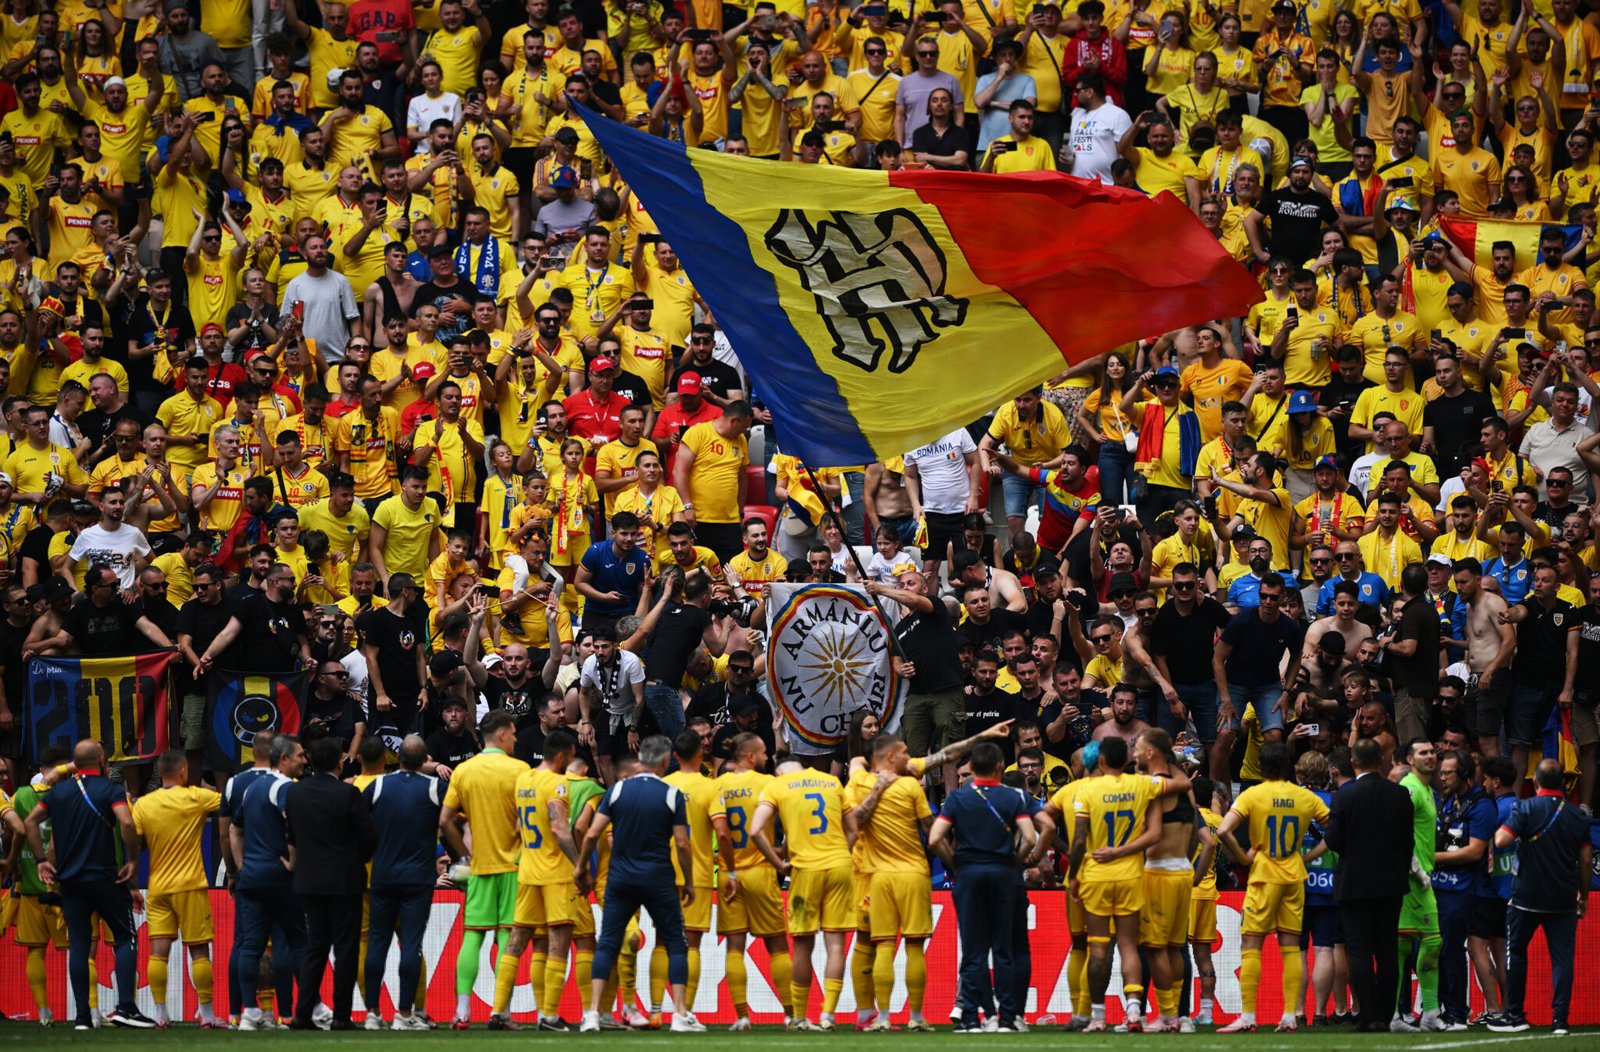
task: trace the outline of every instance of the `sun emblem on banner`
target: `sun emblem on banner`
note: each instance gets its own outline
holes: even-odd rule
[[[834,626],[822,626],[809,637],[807,650],[796,664],[811,675],[812,695],[824,708],[853,708],[856,699],[862,696],[873,678],[879,671],[880,659],[870,651],[865,640],[857,633]]]

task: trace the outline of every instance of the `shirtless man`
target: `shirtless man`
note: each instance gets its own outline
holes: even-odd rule
[[[1482,756],[1498,756],[1498,740],[1510,694],[1511,680],[1508,667],[1516,647],[1515,629],[1503,619],[1509,607],[1502,596],[1482,587],[1482,567],[1477,559],[1467,558],[1454,562],[1453,575],[1459,599],[1467,608],[1466,630],[1467,662],[1473,673],[1466,700],[1468,730],[1476,736]]]
[[[903,473],[888,469],[882,461],[867,466],[865,474],[863,496],[865,517],[875,537],[880,528],[889,528],[897,533],[903,545],[913,544],[918,525],[913,517],[910,498],[905,489]]]
[[[1162,798],[1162,827],[1158,840],[1145,850],[1144,883],[1145,906],[1140,916],[1139,942],[1149,963],[1151,995],[1157,1006],[1157,1018],[1145,1022],[1145,1032],[1193,1032],[1193,1024],[1181,1006],[1193,877],[1190,849],[1196,829],[1197,808],[1191,791]],[[1174,767],[1171,737],[1159,727],[1143,731],[1132,746],[1132,754],[1141,773],[1169,780]],[[1201,844],[1213,843],[1209,829],[1202,822],[1199,827]]]
[[[1318,687],[1332,686],[1331,682],[1325,681],[1321,664],[1315,660],[1319,645],[1326,632],[1337,632],[1345,638],[1345,653],[1354,655],[1363,640],[1373,637],[1371,626],[1355,619],[1359,608],[1357,585],[1353,582],[1342,581],[1335,585],[1333,600],[1333,615],[1316,620],[1306,631],[1303,647],[1302,666],[1307,669],[1313,686]]]
[[[420,284],[407,268],[407,254],[404,242],[395,240],[386,247],[384,259],[385,273],[366,287],[363,293],[363,309],[366,331],[372,334],[375,347],[379,349],[389,346],[383,320],[395,314],[410,317],[415,296]]]
[[[1136,692],[1136,696],[1152,716],[1157,711],[1156,706],[1167,704],[1166,697],[1177,692],[1162,675],[1151,650],[1149,633],[1159,607],[1153,592],[1147,590],[1136,593],[1134,600],[1134,623],[1124,631],[1122,638],[1123,661],[1120,685],[1132,687]]]
[[[1150,725],[1138,718],[1138,692],[1125,681],[1112,689],[1109,706],[1112,719],[1097,726],[1091,734],[1091,740],[1097,741],[1110,737],[1122,738],[1132,750],[1140,735],[1150,730]]]
[[[1380,770],[1389,770],[1393,765],[1398,742],[1392,723],[1382,703],[1377,701],[1368,701],[1357,710],[1351,722],[1351,730],[1348,744],[1353,747],[1354,743],[1363,738],[1370,738],[1378,744],[1382,752]]]
[[[1007,570],[988,566],[977,551],[963,550],[955,553],[950,578],[952,586],[959,590],[969,585],[984,585],[988,587],[993,608],[1022,613],[1027,610],[1028,602],[1016,575]]]

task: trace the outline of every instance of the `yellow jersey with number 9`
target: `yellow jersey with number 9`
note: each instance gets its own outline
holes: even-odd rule
[[[1123,845],[1143,832],[1148,806],[1163,794],[1164,786],[1161,780],[1152,776],[1119,774],[1098,777],[1083,783],[1074,802],[1074,818],[1089,819],[1085,858],[1080,869],[1080,878],[1084,881],[1114,881],[1140,878],[1144,867],[1143,855],[1137,852],[1103,863],[1094,861],[1093,852],[1103,847]]]
[[[1249,883],[1297,884],[1306,881],[1306,869],[1300,849],[1302,838],[1312,823],[1326,821],[1330,809],[1311,791],[1289,782],[1269,781],[1254,786],[1239,795],[1231,809],[1248,823],[1249,842],[1258,848],[1249,873]]]

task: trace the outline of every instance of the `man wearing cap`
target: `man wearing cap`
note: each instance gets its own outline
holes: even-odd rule
[[[700,395],[707,402],[720,410],[730,402],[744,399],[743,380],[738,370],[717,357],[716,338],[717,328],[708,321],[694,324],[690,332],[687,353],[680,357],[672,376],[673,383],[688,373],[697,374],[701,379]]]
[[[1300,98],[1305,85],[1314,80],[1315,43],[1296,28],[1297,8],[1293,0],[1276,0],[1271,7],[1272,25],[1256,40],[1253,56],[1262,78],[1261,118],[1279,130],[1291,144],[1306,137],[1309,131],[1308,117],[1300,107]],[[1311,257],[1294,257],[1298,263]]]
[[[1122,397],[1120,410],[1138,430],[1139,441],[1134,467],[1147,481],[1145,496],[1140,508],[1140,520],[1151,523],[1163,511],[1172,509],[1177,501],[1190,497],[1202,441],[1198,415],[1181,401],[1179,372],[1170,365],[1141,375]],[[1155,398],[1139,400],[1145,392],[1153,393]]]
[[[1288,186],[1265,193],[1245,219],[1244,225],[1257,261],[1264,264],[1277,256],[1302,266],[1317,256],[1322,228],[1337,224],[1338,213],[1327,196],[1312,188],[1313,166],[1309,158],[1297,157],[1290,161]],[[1270,244],[1264,235],[1263,225],[1270,221],[1271,237]]]
[[[1337,458],[1330,454],[1318,458],[1312,472],[1314,491],[1295,505],[1290,540],[1293,549],[1304,550],[1313,544],[1328,546],[1344,541],[1355,542],[1361,537],[1364,520],[1364,511],[1359,501],[1341,486],[1342,476]]]
[[[685,372],[677,377],[674,390],[677,395],[677,401],[668,405],[658,413],[652,435],[656,441],[677,445],[686,431],[697,424],[713,421],[721,416],[721,410],[702,397],[702,381],[699,373]]]
[[[596,215],[592,201],[580,196],[578,191],[579,181],[578,174],[571,166],[563,165],[556,168],[550,178],[550,186],[554,192],[553,199],[542,203],[532,226],[534,236],[544,239],[549,255],[564,255],[565,249],[576,242],[584,231],[594,223]],[[574,140],[577,134],[565,128],[564,133]]]
[[[621,436],[621,413],[633,404],[627,397],[613,388],[619,370],[616,362],[606,357],[598,357],[589,362],[589,384],[585,389],[565,399],[563,403],[569,434],[587,442],[594,449]]]

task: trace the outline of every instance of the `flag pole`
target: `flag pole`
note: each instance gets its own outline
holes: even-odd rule
[[[867,571],[853,545],[849,543],[845,524],[833,501],[829,500],[809,465],[802,460],[799,463],[822,502],[827,513],[839,530],[845,546],[864,586],[868,579]],[[894,654],[903,661],[907,659],[893,630],[893,625],[877,596],[868,591],[867,595],[888,629],[888,637]],[[940,602],[939,597],[933,596],[931,601]]]

